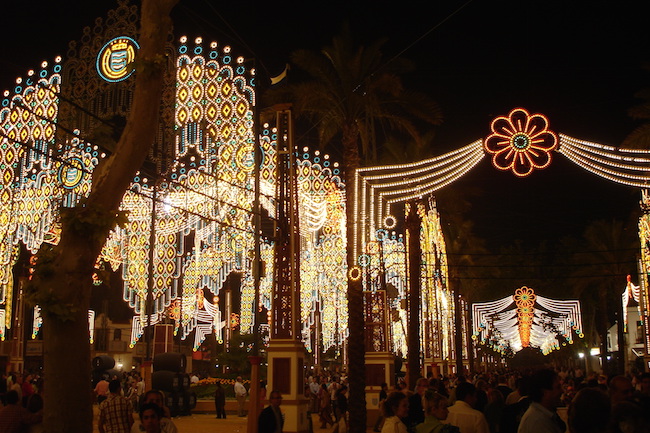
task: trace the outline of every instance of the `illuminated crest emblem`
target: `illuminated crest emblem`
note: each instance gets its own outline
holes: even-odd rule
[[[136,41],[131,38],[125,36],[121,36],[113,39],[106,44],[100,51],[97,57],[97,70],[100,76],[105,80],[109,82],[118,82],[126,79],[132,74],[133,69],[127,68],[129,64],[134,61],[136,52],[140,48]]]
[[[59,168],[58,175],[58,181],[64,188],[70,190],[76,188],[81,183],[84,178],[85,172],[84,174],[85,169],[83,161],[80,158],[74,157],[69,159]]]

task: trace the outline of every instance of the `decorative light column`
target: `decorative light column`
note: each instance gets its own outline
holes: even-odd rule
[[[650,193],[648,189],[642,190],[640,205],[643,213],[639,220],[639,235],[641,247],[641,256],[639,260],[640,290],[640,308],[643,333],[644,351],[644,371],[650,371],[650,310],[649,291],[650,269]]]
[[[278,237],[275,247],[275,276],[273,284],[271,337],[267,351],[268,359],[268,391],[278,390],[283,396],[282,410],[286,416],[283,430],[285,433],[308,432],[309,424],[307,416],[308,402],[304,397],[304,358],[305,348],[301,341],[300,314],[300,254],[297,191],[295,171],[295,156],[292,133],[292,119],[290,109],[277,111],[276,116],[278,135],[277,145],[278,173],[277,191],[278,203]]]

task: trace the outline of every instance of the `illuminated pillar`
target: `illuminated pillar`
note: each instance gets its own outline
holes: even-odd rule
[[[639,220],[639,233],[641,248],[641,256],[639,260],[640,292],[640,308],[644,345],[644,371],[650,371],[650,303],[649,292],[650,268],[650,190],[644,189],[641,194],[640,206],[642,211],[642,215]]]
[[[277,178],[278,198],[278,224],[279,232],[275,247],[275,260],[272,305],[271,337],[267,351],[268,365],[268,395],[272,391],[278,391],[284,396],[281,408],[285,416],[284,433],[305,433],[309,431],[309,421],[307,415],[309,401],[304,396],[304,346],[301,341],[300,312],[300,290],[299,261],[300,253],[297,194],[291,120],[291,110],[277,111],[278,143],[278,174]]]
[[[365,360],[366,382],[366,402],[369,420],[374,418],[372,411],[377,409],[379,401],[379,394],[382,383],[387,383],[390,390],[394,387],[394,379],[395,375],[394,356],[388,349],[389,330],[386,309],[387,296],[385,290],[364,291],[365,319]]]

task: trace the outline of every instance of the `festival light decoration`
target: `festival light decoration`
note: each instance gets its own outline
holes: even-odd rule
[[[105,44],[98,54],[97,58],[96,67],[99,74],[103,79],[109,82],[119,82],[127,79],[136,70],[128,66],[134,61],[139,45],[135,40],[126,36],[123,36],[114,38]]]
[[[507,354],[510,350],[517,352],[526,347],[536,347],[545,355],[560,348],[560,344],[573,344],[575,334],[579,338],[584,338],[579,301],[575,300],[555,300],[543,297],[535,293],[533,289],[523,286],[515,291],[515,295],[489,302],[472,304],[473,318],[472,316],[473,332],[472,337],[478,344],[485,345],[502,354]]]
[[[643,322],[645,335],[644,336],[644,343],[647,354],[650,349],[650,321],[649,304],[650,298],[648,294],[649,289],[650,267],[650,193],[647,189],[643,189],[641,197],[641,206],[643,213],[639,220],[638,226],[641,251],[639,260],[640,298],[642,307],[641,318]]]
[[[33,308],[33,314],[32,331],[31,338],[36,339],[41,329],[43,321],[41,314],[40,315],[41,309],[38,305]],[[94,343],[95,320],[96,314],[94,310],[88,310],[89,337],[90,344]]]
[[[641,293],[640,286],[633,284],[631,275],[628,275],[626,287],[621,296],[622,298],[623,319],[624,327],[624,332],[627,332],[627,327],[628,323],[627,318],[628,314],[627,310],[628,306],[633,299],[636,302],[639,310],[639,314],[641,315],[641,307],[640,300]]]
[[[420,201],[418,205],[418,212],[422,220],[420,237],[421,237],[422,260],[421,273],[421,305],[423,333],[421,342],[425,357],[440,362],[455,358],[453,340],[455,332],[454,318],[457,313],[454,308],[453,295],[448,283],[448,269],[446,247],[440,217],[434,201],[430,199],[426,205]]]
[[[529,347],[530,343],[530,338],[534,315],[534,307],[536,296],[533,290],[527,287],[523,287],[516,290],[515,293],[514,298],[517,309],[517,315],[521,346],[524,347]]]
[[[625,149],[573,138],[566,135],[560,134],[560,145],[557,151],[576,164],[588,171],[611,181],[638,188],[646,189],[650,181],[650,150],[636,149]]]
[[[551,163],[551,152],[557,147],[558,141],[556,134],[548,129],[548,119],[540,114],[529,114],[524,108],[515,108],[506,116],[501,116],[494,119],[491,124],[492,134],[487,137],[484,144],[486,152],[492,154],[492,164],[498,169],[512,171],[516,176],[523,177],[528,176],[535,169],[543,169]]]
[[[275,215],[276,127],[262,124],[259,137],[254,137],[255,74],[242,57],[233,56],[230,47],[181,37],[175,53],[170,51],[170,77],[164,98],[173,109],[163,110],[161,132],[172,130],[168,140],[158,140],[162,155],[152,159],[164,172],[164,177],[139,172],[124,197],[121,209],[129,211],[127,224],[113,229],[101,253],[99,266],[109,265],[123,277],[123,297],[134,311],[131,345],[135,345],[145,328],[171,316],[182,339],[195,330],[195,350],[210,331],[221,340],[226,314],[203,297],[209,291],[217,300],[227,277],[234,272],[241,274],[241,302],[238,325],[243,333],[250,332],[255,309],[271,306],[271,271],[261,280],[260,305],[255,305],[251,252],[254,244],[252,220],[255,164],[254,149],[258,138],[261,150],[260,201],[272,219]],[[620,149],[561,136],[557,148],[545,116],[516,109],[492,122],[492,135],[451,152],[419,162],[358,169],[350,185],[358,199],[353,204],[356,221],[345,221],[344,187],[338,165],[320,152],[297,148],[300,228],[303,247],[301,261],[301,317],[304,331],[315,324],[314,308],[319,308],[324,349],[337,345],[347,336],[347,305],[344,294],[347,277],[363,280],[365,287],[375,290],[380,270],[395,293],[386,300],[394,319],[391,328],[393,351],[406,353],[404,323],[406,315],[400,304],[406,295],[404,239],[396,230],[395,204],[428,196],[466,174],[490,151],[498,165],[511,167],[517,176],[549,164],[553,148],[586,169],[613,181],[644,188],[650,179],[650,152]],[[13,274],[21,243],[34,254],[44,242],[57,243],[59,238],[58,207],[73,207],[90,192],[92,172],[107,152],[86,138],[94,123],[58,101],[62,85],[72,84],[70,93],[99,115],[122,114],[130,98],[129,62],[136,49],[133,10],[122,0],[112,19],[121,25],[109,31],[97,23],[81,46],[71,46],[66,63],[59,57],[18,79],[12,90],[4,92],[0,105],[0,339],[12,320]],[[453,300],[447,286],[446,254],[439,220],[433,200],[421,208],[423,252],[422,286],[423,291],[422,318],[442,344],[424,346],[435,359],[453,357],[452,332]],[[353,231],[353,252],[359,263],[348,270],[345,261],[345,234],[348,223]],[[481,325],[484,331],[495,323],[524,322],[521,315],[510,312]],[[262,260],[272,264],[273,241],[261,246]],[[505,326],[496,340],[503,351],[513,330]],[[92,56],[101,75],[88,77],[87,56]],[[153,314],[146,316],[145,299],[150,288],[154,299]],[[530,328],[530,344],[539,344],[541,336],[533,323]],[[639,222],[642,239],[648,239],[647,219]],[[63,123],[78,129],[66,135],[56,126]],[[537,295],[538,304],[563,309]],[[89,47],[103,47],[98,57]],[[647,288],[647,274],[640,285]],[[550,321],[548,326],[566,326]],[[647,266],[649,254],[641,258]]]

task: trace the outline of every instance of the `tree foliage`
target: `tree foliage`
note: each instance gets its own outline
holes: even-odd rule
[[[88,319],[94,265],[109,232],[123,217],[119,211],[122,198],[137,170],[141,167],[152,144],[157,131],[164,72],[161,61],[171,26],[170,12],[179,0],[142,0],[138,60],[133,99],[128,120],[113,153],[94,171],[91,191],[85,201],[62,213],[60,241],[53,248],[45,244],[39,252],[32,285],[29,289],[29,298],[43,307],[44,363],[48,391],[44,395],[44,428],[47,433],[90,433],[93,429],[92,395],[90,388],[90,349]]]
[[[385,41],[381,40],[365,46],[355,44],[349,29],[346,25],[340,34],[334,37],[331,44],[319,52],[299,50],[292,54],[291,61],[306,76],[304,80],[272,89],[266,96],[269,101],[274,103],[291,102],[297,116],[307,120],[317,132],[321,147],[337,143],[336,149],[342,150],[346,185],[351,186],[356,169],[365,163],[378,161],[379,137],[385,137],[387,131],[400,131],[420,143],[419,124],[437,125],[443,120],[437,104],[425,96],[405,89],[399,75],[405,73],[411,65],[402,59],[393,59],[389,62],[385,61],[381,49]],[[349,341],[354,342],[348,346],[350,389],[349,399],[350,429],[352,433],[365,432],[366,425],[365,396],[365,362],[363,298],[361,282],[349,279],[347,292]],[[346,216],[349,229],[357,217],[353,212],[354,190],[349,186],[346,190]],[[349,269],[358,263],[352,252],[352,230],[347,231],[347,264]]]

